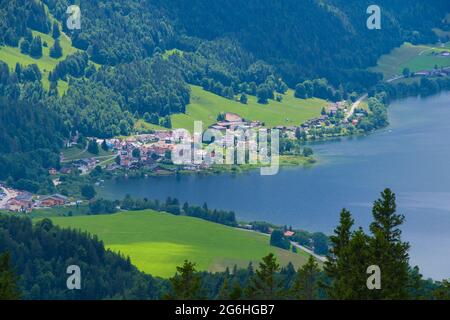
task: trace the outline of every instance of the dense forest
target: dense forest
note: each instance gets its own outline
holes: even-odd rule
[[[63,139],[68,136],[67,128],[54,110],[50,110],[41,102],[46,94],[39,80],[41,75],[36,65],[23,68],[18,65],[14,72],[10,72],[8,66],[0,60],[0,125],[1,129],[0,134],[0,179],[17,188],[37,192],[38,190],[51,191],[54,187],[48,176],[48,168],[59,167],[59,150],[63,144]]]
[[[224,37],[228,37],[237,41],[250,53],[274,66],[291,87],[303,80],[325,77],[334,85],[345,84],[349,91],[360,90],[374,84],[377,79],[364,69],[368,66],[374,65],[378,57],[405,41],[430,43],[435,39],[430,26],[439,24],[442,18],[440,12],[445,12],[449,6],[447,1],[433,1],[432,7],[428,1],[409,1],[407,7],[403,1],[381,1],[376,4],[382,7],[383,32],[373,32],[367,29],[365,12],[371,1],[322,1],[308,0],[302,1],[290,0],[277,3],[269,0],[248,1],[230,0],[218,1],[196,0],[192,1],[180,0],[156,0],[175,20],[175,26],[190,36],[212,40]]]

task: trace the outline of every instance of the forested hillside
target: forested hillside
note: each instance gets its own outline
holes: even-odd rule
[[[89,0],[74,1],[62,0],[0,0],[0,58],[9,66],[1,65],[1,74],[2,120],[9,132],[2,134],[1,161],[6,164],[0,170],[0,179],[16,183],[22,179],[20,186],[32,191],[53,188],[44,177],[47,167],[58,167],[56,159],[63,140],[78,132],[85,136],[108,137],[133,134],[134,124],[145,116],[154,124],[171,128],[170,114],[184,113],[191,99],[190,84],[229,99],[236,99],[241,94],[257,96],[259,103],[264,104],[305,80],[313,80],[318,87],[313,94],[323,99],[336,100],[367,91],[381,81],[382,75],[367,70],[368,66],[374,65],[378,57],[405,41],[420,42],[433,42],[437,40],[430,28],[440,25],[444,13],[450,11],[450,4],[445,0],[427,1],[423,0],[399,1],[382,0],[378,3],[382,8],[382,30],[368,30],[366,25],[368,1],[320,0],[251,1],[231,0],[111,0],[107,1]],[[80,30],[68,30],[66,25],[68,4],[80,4],[82,25]],[[44,149],[50,161],[32,160],[25,153]],[[28,118],[19,115],[26,111],[14,109],[23,102],[30,109]],[[62,47],[63,41],[77,49]],[[38,177],[45,185],[37,185]]]
[[[0,126],[3,130],[0,130],[0,180],[6,180],[9,184],[18,188],[36,192],[40,189],[44,191],[51,191],[54,187],[48,176],[48,169],[52,167],[59,167],[59,159],[58,150],[62,147],[64,138],[68,136],[67,128],[57,113],[47,107],[43,102],[44,98],[47,94],[39,81],[41,76],[39,69],[34,65],[25,68],[17,67],[12,73],[6,64],[0,61]]]
[[[292,0],[281,1],[263,0],[251,1],[229,0],[218,1],[198,0],[156,0],[170,15],[176,21],[176,26],[188,35],[211,40],[227,36],[236,40],[247,50],[257,57],[275,66],[291,87],[304,79],[326,77],[335,85],[348,82],[353,88],[358,89],[358,85],[369,86],[378,79],[363,70],[368,66],[374,64],[379,56],[406,41],[417,41],[432,42],[435,38],[430,27],[439,24],[442,19],[442,12],[448,11],[450,6],[447,1],[425,1],[419,0],[407,1],[380,1],[376,4],[382,8],[382,32],[369,30],[366,26],[367,15],[366,10],[372,1],[350,1],[332,0],[328,1],[306,0],[302,1]]]
[[[64,230],[54,226],[50,220],[42,220],[33,226],[30,219],[0,215],[0,252],[10,252],[14,271],[19,277],[19,288],[22,299],[129,299],[154,299],[160,297],[162,282],[140,272],[134,267],[128,259],[118,255],[104,248],[103,243],[96,238],[73,230]],[[67,277],[66,268],[71,265],[78,265],[82,271],[82,290],[68,290],[66,284]]]

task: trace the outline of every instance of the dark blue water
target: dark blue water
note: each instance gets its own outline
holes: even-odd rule
[[[411,241],[411,263],[419,265],[424,275],[439,279],[450,276],[450,92],[425,99],[413,98],[393,103],[389,109],[390,127],[369,136],[343,139],[314,145],[314,150],[320,158],[320,164],[310,168],[283,168],[276,176],[261,176],[258,171],[236,176],[231,175],[164,177],[134,180],[109,181],[99,192],[106,197],[121,198],[127,193],[137,196],[164,199],[171,196],[190,203],[201,204],[206,201],[210,208],[235,210],[239,219],[246,221],[259,220],[269,221],[278,224],[285,224],[311,231],[331,232],[337,223],[339,210],[343,207],[350,209],[354,216],[357,224],[366,227],[371,221],[371,204],[385,187],[389,187],[397,193],[399,211],[405,215],[407,220],[403,228],[404,239]]]

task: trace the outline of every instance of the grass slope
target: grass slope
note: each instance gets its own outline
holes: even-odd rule
[[[104,151],[99,145],[99,152],[97,155],[91,153],[84,149],[81,149],[77,147],[72,147],[63,149],[62,151],[64,156],[64,160],[65,162],[70,161],[81,159],[90,158],[94,158],[105,157],[114,155],[114,153],[106,151]]]
[[[307,254],[303,252],[297,254],[270,246],[268,236],[225,226],[190,217],[178,216],[147,210],[136,212],[124,212],[112,215],[65,217],[51,218],[57,225],[84,230],[96,235],[105,242],[106,247],[129,256],[133,264],[144,272],[161,277],[169,277],[174,274],[177,266],[182,264],[185,259],[196,262],[199,270],[220,271],[235,264],[243,268],[251,261],[255,263],[270,252],[274,252],[278,257],[283,265],[291,261],[295,266],[299,266],[306,262]]]
[[[48,76],[49,72],[53,70],[59,61],[64,60],[67,56],[76,52],[76,48],[72,47],[70,39],[63,34],[60,37],[60,43],[63,50],[63,57],[56,59],[49,57],[50,48],[54,45],[54,39],[49,35],[36,31],[32,31],[33,36],[40,36],[42,40],[42,43],[46,42],[48,47],[43,47],[43,56],[38,59],[33,58],[28,55],[22,54],[19,47],[0,46],[0,60],[5,61],[12,70],[15,66],[17,62],[25,66],[32,64],[37,64],[42,73],[43,79],[42,79],[44,87],[48,90],[49,86]],[[62,94],[67,88],[67,83],[58,80],[58,89]]]
[[[203,122],[203,128],[205,129],[216,121],[218,114],[222,112],[231,112],[236,113],[248,120],[257,120],[265,122],[265,126],[272,127],[282,125],[290,126],[302,123],[309,119],[320,116],[320,110],[328,103],[320,99],[309,99],[305,100],[295,98],[291,89],[284,95],[282,103],[271,100],[268,104],[258,104],[255,96],[248,96],[248,104],[242,104],[236,101],[227,99],[206,91],[197,86],[191,86],[191,102],[187,107],[185,114],[176,114],[172,115],[172,124],[173,128],[184,128],[192,131],[194,121],[198,120]]]
[[[449,45],[448,43],[441,47],[437,47],[425,45],[413,45],[409,43],[405,43],[401,47],[393,49],[389,54],[381,56],[377,63],[377,67],[371,68],[372,71],[383,73],[385,81],[397,75],[401,75],[404,68],[409,68],[411,72],[414,72],[426,69],[432,69],[435,65],[442,67],[450,66],[450,58],[446,57],[441,57],[432,55],[433,52],[437,52],[449,49]]]

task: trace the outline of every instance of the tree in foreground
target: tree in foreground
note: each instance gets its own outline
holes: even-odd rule
[[[438,300],[450,300],[450,280],[443,280],[440,284],[440,285],[433,293],[434,298]]]
[[[247,289],[246,296],[252,299],[262,299],[266,300],[279,299],[283,297],[283,287],[281,282],[278,277],[278,272],[280,271],[280,267],[276,260],[276,258],[272,252],[268,255],[262,258],[262,262],[259,263],[259,267],[251,278],[250,283]]]
[[[313,256],[310,254],[308,261],[305,265],[298,269],[296,277],[293,285],[292,292],[293,297],[300,300],[314,300],[318,299],[318,292],[319,288],[318,283],[320,274],[320,270],[318,265]]]
[[[405,299],[410,297],[411,277],[408,252],[409,244],[402,241],[400,226],[404,221],[404,216],[396,213],[395,195],[388,188],[381,193],[381,198],[375,201],[372,209],[373,221],[370,226],[371,236],[366,235],[361,228],[353,233],[351,229],[354,223],[350,213],[344,209],[341,213],[340,225],[334,230],[334,235],[330,237],[332,246],[328,260],[325,264],[325,271],[331,282],[325,286],[328,296],[332,299]],[[381,288],[370,290],[367,285],[368,276],[367,271],[369,266],[377,266],[380,270]]]
[[[330,236],[331,246],[330,252],[324,267],[324,270],[327,276],[331,279],[331,283],[325,286],[327,294],[331,299],[344,299],[349,296],[349,287],[347,282],[347,278],[349,274],[350,268],[349,254],[348,250],[351,236],[351,229],[354,225],[354,221],[349,210],[343,209],[340,214],[340,222],[334,231],[334,235]]]
[[[20,292],[17,285],[18,277],[14,273],[11,266],[10,256],[10,252],[4,252],[0,257],[0,300],[16,300],[20,299]]]
[[[374,290],[374,298],[389,299],[403,299],[408,298],[407,288],[409,276],[409,257],[408,252],[409,248],[409,244],[401,240],[401,231],[399,227],[403,224],[405,218],[403,215],[396,213],[395,194],[389,189],[385,189],[381,194],[381,198],[375,201],[373,206],[372,213],[374,221],[371,223],[370,228],[373,236],[370,240],[370,252],[372,264],[380,266],[381,272],[382,286],[381,290]]]
[[[177,273],[174,277],[170,279],[171,286],[172,288],[171,293],[166,295],[165,298],[171,300],[196,300],[204,298],[201,293],[201,277],[196,271],[195,267],[195,263],[190,262],[185,259],[183,266],[177,268]]]

